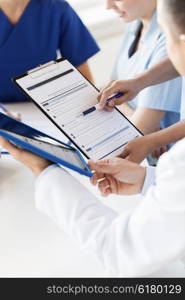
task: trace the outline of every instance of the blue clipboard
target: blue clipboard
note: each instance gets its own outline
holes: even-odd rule
[[[77,149],[54,138],[27,125],[8,116],[0,112],[0,136],[1,136],[20,147],[40,156],[44,158],[57,164],[61,165],[88,177],[92,177],[93,173],[85,161],[80,153]],[[56,151],[61,154],[56,156]],[[50,151],[46,151],[47,147]],[[71,164],[71,161],[76,162]],[[57,150],[52,152],[51,150]]]

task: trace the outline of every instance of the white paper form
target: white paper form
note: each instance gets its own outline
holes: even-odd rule
[[[113,112],[102,111],[96,110],[91,113],[84,116],[82,112],[97,104],[97,100],[98,92],[95,87],[88,82],[66,59],[55,64],[43,69],[27,75],[15,81],[24,89],[24,90],[39,106],[66,134],[83,152],[88,157],[95,160],[105,158],[112,157],[120,154],[127,142],[141,135],[141,134],[122,114],[115,109]]]

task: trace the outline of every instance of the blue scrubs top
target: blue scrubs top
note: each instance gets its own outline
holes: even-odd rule
[[[125,33],[121,49],[117,59],[115,67],[112,75],[113,79],[130,79],[152,67],[167,57],[165,37],[160,28],[157,22],[157,18],[156,13],[154,13],[147,32],[140,48],[131,56],[131,53],[133,49],[141,27],[141,21],[136,21],[126,25],[126,33]],[[164,117],[160,124],[161,129],[165,128],[172,125],[180,120],[181,93],[182,85],[182,80],[180,78],[158,85],[152,86],[143,90],[133,101],[129,102],[130,106],[135,109],[139,107],[166,111]]]
[[[185,77],[183,77],[182,84],[182,92],[181,107],[181,120],[185,120]]]
[[[6,102],[23,101],[27,99],[21,91],[11,82],[11,78],[37,66],[48,62],[57,58],[57,51],[59,50],[61,55],[69,60],[74,66],[78,66],[86,61],[92,56],[99,51],[99,49],[95,41],[85,26],[70,5],[64,0],[30,0],[23,14],[18,22],[14,27],[1,9],[0,11],[0,102]]]

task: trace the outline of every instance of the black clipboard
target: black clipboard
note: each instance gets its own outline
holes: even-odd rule
[[[42,71],[46,68],[53,65],[53,66],[57,66],[57,63],[59,63],[63,61],[68,61],[64,58],[60,58],[60,59],[55,60],[39,66],[22,74],[17,76],[12,79],[13,81],[19,89],[21,89],[24,94],[35,104],[54,125],[64,134],[79,151],[88,159],[92,159],[83,149],[83,148],[79,146],[73,138],[68,134],[66,132],[49,114],[24,90],[20,84],[18,84],[17,80],[24,78],[26,76],[31,74],[34,75],[34,73],[41,70]],[[138,136],[143,136],[143,134],[127,117],[117,108],[115,108],[116,111],[136,130],[138,134]],[[79,72],[83,78],[85,78],[92,87],[98,92],[100,92],[98,88],[96,86],[83,76],[84,75],[80,72],[73,66],[73,68]],[[121,145],[124,146],[125,144]]]

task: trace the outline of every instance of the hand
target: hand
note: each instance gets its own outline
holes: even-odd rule
[[[98,185],[98,187],[103,196],[107,196],[111,194],[126,195],[131,195],[140,193],[142,189],[145,177],[146,172],[145,168],[136,164],[120,158],[112,158],[107,160],[97,161],[98,162],[89,161],[89,165],[95,172],[93,176],[90,180],[93,185]]]
[[[18,148],[5,139],[1,137],[0,138],[0,145],[8,151],[14,158],[22,163],[26,166],[37,176],[46,168],[53,163],[51,162],[46,160],[25,150],[21,149]]]
[[[152,153],[152,157],[157,158],[158,158],[163,154],[169,150],[167,145],[163,145],[165,146],[162,146],[158,148],[155,149]]]
[[[99,109],[106,109],[112,111],[114,106],[116,105],[120,105],[125,102],[127,102],[131,100],[136,97],[138,93],[142,90],[142,85],[138,76],[137,78],[127,80],[113,81],[110,82],[107,86],[107,87],[102,90],[98,97],[99,105]],[[114,100],[111,100],[108,105],[106,105],[106,101],[108,98],[117,93],[123,93],[123,96]]]
[[[2,104],[0,102],[0,111],[12,118],[13,118],[19,121],[21,120],[21,115],[19,113],[10,111]]]
[[[9,111],[5,113],[7,114],[7,115],[19,121],[21,121],[21,115],[19,113],[10,111],[9,113]]]
[[[152,134],[148,135],[131,140],[125,147],[123,152],[119,157],[123,158],[136,163],[140,163],[146,158],[148,154],[153,152],[157,147],[155,139],[154,139]]]

